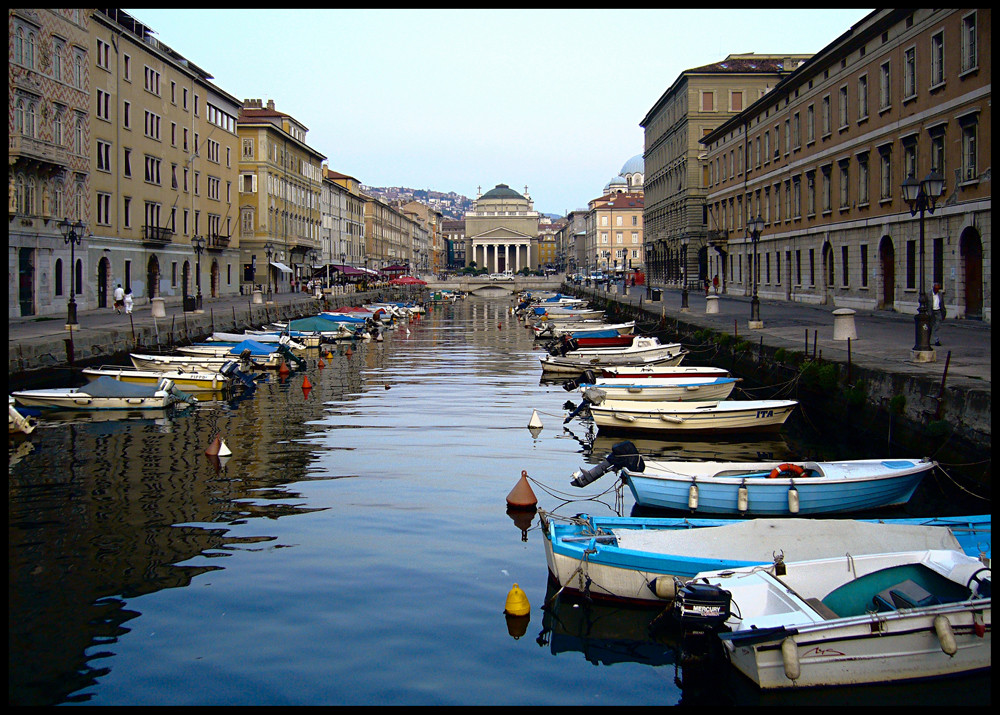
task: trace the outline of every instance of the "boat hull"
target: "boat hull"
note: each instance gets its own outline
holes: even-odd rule
[[[908,466],[875,472],[874,467],[880,460],[858,460],[873,463],[872,474],[863,473],[841,478],[824,476],[791,478],[745,477],[714,477],[653,471],[648,468],[643,472],[622,471],[621,475],[639,505],[690,511],[691,486],[697,485],[697,513],[757,516],[786,516],[795,513],[803,515],[848,513],[900,505],[908,502],[926,474],[934,468],[937,463],[914,460],[895,460]],[[789,492],[793,485],[797,494],[797,513],[791,510]],[[746,508],[740,510],[740,487],[746,487]],[[776,465],[762,462],[761,470],[765,475]]]
[[[678,384],[659,384],[653,379],[635,381],[626,379],[627,384],[612,384],[600,379],[593,387],[605,393],[606,399],[616,400],[659,401],[693,401],[726,400],[735,388],[736,379],[724,378],[710,382],[701,381],[697,378],[681,378]],[[641,384],[646,381],[650,384]]]
[[[686,432],[737,432],[776,431],[782,426],[797,405],[796,401],[767,401],[747,402],[735,401],[695,403],[646,402],[634,400],[607,400],[600,405],[592,405],[590,409],[594,422],[600,429],[609,431]]]
[[[38,390],[15,392],[13,395],[18,404],[27,407],[66,410],[148,410],[163,409],[170,406],[176,399],[167,392],[149,397],[100,397],[81,392],[75,387],[58,390]]]

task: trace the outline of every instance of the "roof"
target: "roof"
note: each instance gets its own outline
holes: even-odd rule
[[[482,199],[503,199],[508,198],[525,200],[525,197],[513,190],[507,185],[501,183],[480,197]]]
[[[619,173],[622,176],[632,173],[644,173],[644,160],[642,154],[638,154],[629,159],[623,166]]]

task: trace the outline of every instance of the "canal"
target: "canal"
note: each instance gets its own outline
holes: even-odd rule
[[[615,494],[611,475],[580,491],[568,486],[572,471],[603,456],[621,436],[591,439],[580,421],[563,428],[564,402],[578,397],[542,376],[533,336],[509,314],[510,299],[471,298],[455,304],[434,304],[427,314],[389,333],[385,340],[343,348],[281,381],[275,375],[248,400],[202,402],[184,410],[143,417],[124,415],[44,420],[34,434],[9,446],[9,703],[13,705],[513,705],[796,704],[815,701],[815,692],[763,697],[736,673],[687,659],[669,629],[651,628],[657,612],[563,601],[541,610],[550,592],[538,517],[529,522],[506,512],[505,498],[525,470],[543,509],[566,515],[634,510],[630,493]],[[800,410],[779,435],[747,441],[633,440],[649,456],[703,459],[902,456],[860,438],[831,441],[829,430]],[[840,690],[822,694],[825,704],[988,704],[992,697],[987,675],[929,684]],[[989,506],[937,471],[899,515],[983,513]],[[525,591],[532,609],[527,627],[508,624],[502,609],[515,582]],[[215,434],[233,451],[224,462],[204,454]],[[526,426],[536,409],[544,427],[535,435]]]

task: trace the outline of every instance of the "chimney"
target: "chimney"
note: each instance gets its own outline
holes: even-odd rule
[[[267,99],[267,109],[271,111],[274,111],[275,107],[274,101],[273,99],[269,99],[268,101]]]

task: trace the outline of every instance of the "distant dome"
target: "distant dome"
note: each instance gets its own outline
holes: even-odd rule
[[[627,191],[628,187],[628,182],[624,177],[619,175],[612,179],[605,187],[605,193],[609,193],[612,191]]]
[[[480,199],[518,199],[525,200],[525,197],[513,190],[507,185],[501,183],[491,190],[481,196]]]
[[[635,173],[644,173],[644,165],[643,154],[635,155],[627,161],[619,173],[623,176]]]

